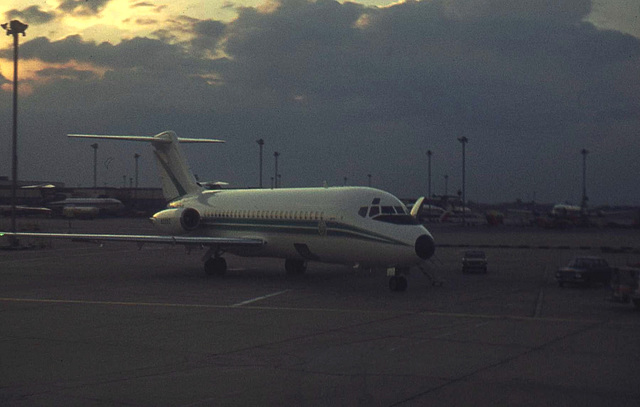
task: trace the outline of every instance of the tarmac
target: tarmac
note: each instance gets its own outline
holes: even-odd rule
[[[640,398],[640,313],[630,305],[610,303],[608,287],[557,287],[553,272],[576,255],[601,255],[616,267],[640,261],[640,255],[632,252],[601,252],[600,246],[640,247],[640,233],[636,230],[586,230],[550,231],[528,228],[478,226],[470,229],[455,225],[434,225],[431,229],[439,247],[428,269],[445,283],[439,288],[419,272],[413,272],[405,293],[390,292],[384,271],[357,271],[343,266],[311,264],[304,276],[286,277],[282,260],[226,257],[230,269],[225,277],[211,278],[203,273],[200,251],[189,253],[179,246],[116,244],[96,245],[63,241],[21,242],[36,245],[32,249],[0,251],[0,406],[242,406],[265,405],[344,406],[568,406],[639,406]],[[20,228],[44,231],[152,233],[145,220],[129,219],[74,221],[21,219]],[[461,274],[461,245],[487,245],[488,274]]]

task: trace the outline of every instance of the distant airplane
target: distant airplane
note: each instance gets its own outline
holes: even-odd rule
[[[218,143],[222,140],[179,138],[170,130],[151,137],[137,136],[67,135],[78,138],[123,140],[151,142],[161,175],[163,194],[169,203],[168,208],[157,213],[150,219],[161,234],[153,235],[69,234],[45,233],[0,233],[1,236],[60,238],[89,241],[126,241],[140,243],[166,243],[205,248],[204,267],[207,274],[220,275],[226,273],[227,263],[222,255],[227,252],[242,256],[280,258],[285,259],[285,271],[292,274],[304,273],[308,261],[387,269],[390,290],[403,292],[407,287],[406,273],[412,266],[419,266],[434,254],[435,246],[432,235],[416,218],[425,198],[418,199],[410,214],[399,199],[389,193],[377,189],[362,187],[233,190],[229,189],[208,189],[199,185],[190,170],[178,143]]]
[[[60,201],[51,202],[47,204],[50,208],[68,218],[94,218],[101,215],[114,215],[119,213],[124,207],[123,203],[119,200],[114,198],[67,198]]]

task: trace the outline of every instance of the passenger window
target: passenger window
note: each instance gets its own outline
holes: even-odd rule
[[[362,218],[366,217],[368,211],[368,207],[364,206],[360,208],[358,212],[359,216],[364,217]]]
[[[372,217],[378,215],[380,212],[380,207],[378,206],[372,206],[370,209],[369,213],[369,217]]]
[[[398,214],[406,214],[406,213],[403,207],[401,206],[396,206],[395,209]]]
[[[382,206],[381,209],[383,214],[395,214],[395,212],[392,206]]]

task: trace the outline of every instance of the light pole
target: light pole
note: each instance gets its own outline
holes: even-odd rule
[[[28,25],[24,24],[17,20],[13,20],[9,23],[2,24],[1,27],[6,30],[6,35],[13,35],[14,55],[14,68],[13,91],[13,121],[12,144],[12,199],[11,222],[11,232],[16,233],[16,217],[17,171],[17,165],[18,161],[17,152],[17,126],[18,104],[18,51],[19,45],[18,36],[20,33],[24,37]],[[12,239],[12,245],[17,247],[18,243],[17,239]]]
[[[585,212],[586,214],[587,204],[588,198],[586,192],[586,158],[589,153],[589,151],[583,148],[581,151],[581,153],[583,157],[583,169],[582,167],[583,173],[583,178],[582,199],[582,203],[581,208],[584,216]]]
[[[263,152],[264,140],[260,139],[256,141],[259,146],[259,188],[263,188]]]
[[[445,198],[445,200],[448,194],[448,175],[444,175],[445,184],[445,188],[444,192]]]
[[[140,154],[136,153],[134,154],[135,166],[135,188],[138,189],[139,185],[139,170],[138,161],[140,157]]]
[[[276,151],[275,153],[274,151],[275,163],[275,174],[274,178],[275,182],[275,188],[278,188],[278,159],[280,155],[280,153]]]
[[[97,188],[97,155],[98,145],[99,144],[95,143],[90,146],[94,149],[94,162],[93,181],[93,187],[96,188]]]
[[[428,199],[431,199],[431,159],[433,152],[430,150],[427,151],[428,161]]]
[[[371,178],[372,180],[372,174],[369,174],[367,175],[368,179],[368,186],[371,187],[372,185]]]
[[[348,178],[346,176],[344,177],[343,178],[344,184],[342,185],[346,187],[347,186],[347,182]]]
[[[463,226],[466,226],[465,211],[466,196],[465,193],[465,147],[468,140],[466,137],[462,137],[457,139],[462,143],[462,214]]]

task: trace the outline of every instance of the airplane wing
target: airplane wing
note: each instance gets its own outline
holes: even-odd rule
[[[0,238],[5,236],[9,238],[13,237],[63,239],[76,241],[95,242],[115,241],[118,242],[133,242],[141,244],[148,243],[180,244],[189,245],[218,246],[261,246],[266,243],[264,240],[255,238],[231,238],[196,236],[175,236],[153,235],[128,235],[106,234],[77,234],[55,233],[35,233],[19,232],[15,233],[5,232],[0,232]]]

